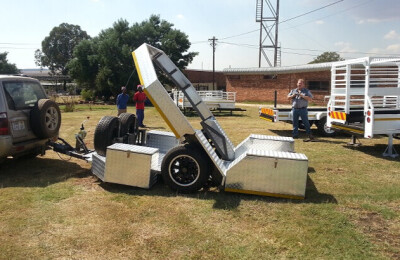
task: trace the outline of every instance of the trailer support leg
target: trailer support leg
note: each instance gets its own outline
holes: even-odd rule
[[[384,157],[390,157],[394,158],[398,156],[400,156],[399,155],[395,149],[393,145],[393,134],[389,134],[388,137],[388,145],[384,153],[383,154]]]
[[[361,142],[360,141],[357,137],[356,135],[352,135],[351,137],[351,141],[348,143],[347,144],[348,146],[352,146],[356,147],[361,146]]]

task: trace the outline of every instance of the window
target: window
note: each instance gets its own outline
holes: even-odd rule
[[[330,81],[307,81],[307,87],[309,90],[313,90],[328,91],[330,90]]]
[[[15,110],[25,109],[34,106],[36,102],[40,99],[46,98],[45,94],[42,89],[39,83],[33,82],[5,82],[3,83],[8,105],[9,108]]]
[[[265,75],[264,74],[263,79],[269,80],[273,80],[277,79],[277,75]]]
[[[240,80],[240,75],[229,75],[228,78],[230,80]]]

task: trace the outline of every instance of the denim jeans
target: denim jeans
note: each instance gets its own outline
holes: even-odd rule
[[[143,126],[144,114],[144,109],[136,109],[136,116],[138,124],[138,126],[141,126],[139,127]]]
[[[298,109],[294,108],[292,109],[293,121],[293,137],[298,136],[299,118],[300,117],[305,127],[307,135],[309,135],[311,134],[310,125],[308,119],[308,112],[307,108],[302,108]]]

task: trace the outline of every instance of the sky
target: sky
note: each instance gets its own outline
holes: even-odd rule
[[[216,70],[222,70],[226,68],[257,68],[259,64],[260,23],[256,22],[256,0],[154,0],[150,1],[136,0],[11,0],[0,0],[2,11],[0,17],[0,52],[8,52],[8,61],[17,65],[19,69],[35,68],[34,51],[41,48],[41,43],[53,28],[63,23],[78,25],[92,37],[97,36],[102,30],[112,27],[113,23],[120,19],[125,19],[131,24],[146,20],[153,14],[159,15],[162,19],[174,24],[174,28],[186,33],[192,45],[189,51],[199,53],[187,68],[203,70],[213,70],[213,51],[209,39],[216,37],[215,64]],[[336,51],[345,59],[369,56],[400,56],[400,0],[280,0],[279,13],[278,38],[281,48],[281,65],[286,66],[306,64],[325,51]],[[265,5],[268,1],[276,8],[276,0],[263,0]],[[269,59],[274,60],[270,49],[265,51]],[[262,55],[261,66],[268,67],[266,60]],[[270,16],[269,9],[264,9],[264,17]],[[267,22],[267,27],[273,24]],[[264,44],[270,44],[267,39]]]

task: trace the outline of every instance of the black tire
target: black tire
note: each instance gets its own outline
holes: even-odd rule
[[[99,155],[103,156],[107,155],[106,154],[107,147],[113,143],[114,138],[118,137],[119,125],[119,121],[117,117],[111,116],[105,116],[100,119],[100,120],[97,126],[96,127],[94,135],[94,146],[95,150]]]
[[[207,155],[199,148],[189,145],[185,145],[183,146],[179,146],[172,149],[165,155],[161,167],[161,171],[164,181],[172,190],[184,193],[190,193],[195,192],[204,187],[210,175],[210,165]]]
[[[122,137],[127,134],[130,133],[135,133],[137,130],[136,120],[136,116],[130,113],[123,113],[119,115],[120,125],[120,131],[119,136]]]
[[[47,99],[40,99],[33,108],[30,113],[30,125],[34,134],[39,138],[43,139],[46,138],[50,138],[58,135],[59,129],[61,125],[61,113],[58,105],[54,101]]]
[[[317,126],[317,130],[320,135],[327,137],[331,137],[336,135],[336,131],[334,129],[330,128],[327,127],[327,118],[325,117],[323,117],[318,121]]]

